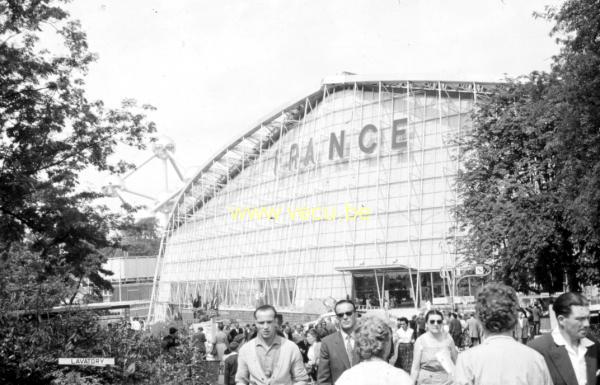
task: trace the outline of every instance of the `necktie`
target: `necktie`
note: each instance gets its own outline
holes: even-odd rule
[[[348,334],[348,336],[346,336],[346,351],[349,359],[350,365],[351,367],[353,364],[353,351],[351,342],[351,338]]]

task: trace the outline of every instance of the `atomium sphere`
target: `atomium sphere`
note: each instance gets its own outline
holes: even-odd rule
[[[175,151],[175,145],[174,141],[170,138],[166,136],[159,136],[153,144],[152,149],[154,153],[158,158],[163,160],[168,158],[167,152],[174,153]]]

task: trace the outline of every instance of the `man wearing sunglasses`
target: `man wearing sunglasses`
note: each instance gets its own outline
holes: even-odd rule
[[[334,384],[343,372],[359,362],[359,357],[356,348],[353,333],[356,327],[357,316],[354,303],[350,300],[341,300],[336,303],[334,310],[341,329],[323,339],[321,344],[320,359],[317,376],[317,383],[321,385],[330,385]]]

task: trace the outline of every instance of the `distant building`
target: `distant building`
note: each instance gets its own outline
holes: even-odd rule
[[[107,291],[103,293],[104,302],[135,303],[136,305],[131,307],[131,316],[137,316],[146,317],[148,313],[148,306],[151,298],[152,284],[154,276],[157,256],[131,256],[126,253],[120,253],[115,256],[111,257],[103,267],[105,269],[113,272],[113,275],[104,277],[113,285],[113,292]]]

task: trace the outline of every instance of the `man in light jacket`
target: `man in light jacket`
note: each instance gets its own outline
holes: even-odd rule
[[[258,329],[257,337],[244,344],[240,350],[238,357],[238,366],[235,380],[237,385],[265,385],[269,384],[288,385],[306,385],[309,379],[305,369],[302,357],[298,347],[294,342],[278,335],[276,331],[276,321],[277,311],[272,305],[264,305],[257,308],[254,313],[255,322]]]

